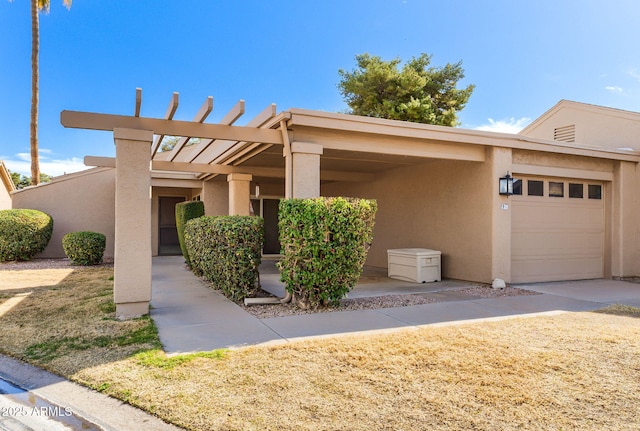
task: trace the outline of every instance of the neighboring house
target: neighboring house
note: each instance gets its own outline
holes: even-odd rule
[[[0,160],[0,210],[8,209],[12,209],[11,196],[11,192],[15,191],[16,189],[9,172],[4,164],[4,162]]]
[[[481,282],[501,278],[511,283],[634,276],[640,275],[640,204],[637,191],[640,184],[638,141],[640,114],[563,100],[517,135],[504,134],[297,109],[276,113],[273,105],[243,127],[230,126],[239,115],[233,110],[217,125],[159,119],[62,112],[64,126],[113,131],[117,159],[86,157],[87,164],[99,167],[77,174],[64,176],[42,185],[13,193],[13,206],[42,209],[54,216],[54,238],[43,256],[61,256],[60,237],[72,230],[97,230],[108,236],[107,256],[116,254],[116,280],[120,253],[122,273],[138,272],[142,278],[126,282],[150,286],[150,256],[176,251],[172,209],[179,200],[203,199],[206,215],[254,213],[266,217],[266,253],[277,253],[277,202],[282,197],[349,196],[378,199],[374,240],[366,264],[386,268],[388,249],[418,247],[442,251],[442,277]],[[138,295],[119,295],[116,281],[116,301],[121,316],[144,313],[151,288]],[[155,152],[159,134],[200,137],[200,142],[189,146],[184,139],[171,151]],[[514,196],[499,195],[497,182],[508,173],[516,178]]]

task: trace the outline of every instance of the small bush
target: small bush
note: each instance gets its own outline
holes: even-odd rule
[[[106,236],[100,233],[83,231],[84,232],[74,232],[66,234],[62,240],[63,249],[67,257],[71,260],[73,264],[86,266],[99,264],[102,260],[106,244]]]
[[[28,260],[44,250],[50,241],[53,230],[53,220],[51,216],[41,211],[29,209],[13,209],[0,211],[0,261]]]
[[[204,207],[204,203],[201,201],[187,201],[176,204],[175,208],[176,224],[179,242],[182,253],[187,265],[191,266],[188,251],[184,239],[184,232],[187,222],[192,219],[204,216],[205,212]]]
[[[279,219],[280,241],[283,248],[284,256],[278,264],[281,274],[281,281],[286,282],[286,290],[293,294],[293,301],[303,308],[315,308],[336,303],[352,289],[360,277],[373,236],[374,221],[377,205],[375,200],[344,198],[293,199],[281,200],[279,207]]]
[[[258,268],[261,262],[261,255],[264,239],[264,221],[261,217],[249,216],[206,216],[190,220],[185,226],[185,242],[190,258],[192,271],[197,275],[203,276],[209,280],[229,298],[235,301],[241,300],[256,293],[258,289]]]

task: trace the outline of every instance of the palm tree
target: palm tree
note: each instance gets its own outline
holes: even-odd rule
[[[31,0],[32,38],[32,93],[31,106],[30,129],[31,174],[31,180],[33,185],[39,184],[40,180],[40,176],[38,146],[38,115],[39,93],[39,11],[45,9],[48,13],[50,5],[50,0]],[[62,0],[67,9],[71,7],[72,0]]]

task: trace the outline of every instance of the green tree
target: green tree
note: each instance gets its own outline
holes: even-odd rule
[[[31,164],[31,183],[37,185],[40,181],[40,175],[38,145],[38,118],[39,96],[39,12],[42,10],[49,11],[50,5],[50,0],[31,0],[31,6],[32,41],[31,50],[31,57],[32,77],[31,82],[32,92],[30,122],[30,142]],[[73,0],[63,0],[63,4],[69,9]]]
[[[349,113],[357,115],[439,125],[454,126],[459,125],[457,113],[464,108],[475,87],[470,85],[463,89],[458,89],[457,84],[464,76],[462,62],[452,64],[448,63],[443,67],[430,67],[431,57],[424,53],[411,59],[399,70],[401,60],[397,58],[390,61],[384,61],[378,56],[372,56],[366,53],[355,56],[358,67],[351,71],[339,70],[340,80],[338,87],[350,109]]]
[[[17,189],[22,189],[32,185],[32,182],[30,178],[26,176],[16,172],[10,172],[11,177],[13,182]],[[44,173],[40,173],[40,183],[44,183],[48,182],[52,180],[51,176]]]

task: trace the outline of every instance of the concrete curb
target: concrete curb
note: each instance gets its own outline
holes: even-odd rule
[[[181,429],[130,405],[67,380],[61,377],[36,367],[0,354],[0,377],[12,384],[28,391],[52,404],[65,408],[70,408],[75,415],[98,426],[106,431],[120,431],[124,430],[133,431],[176,431]]]

